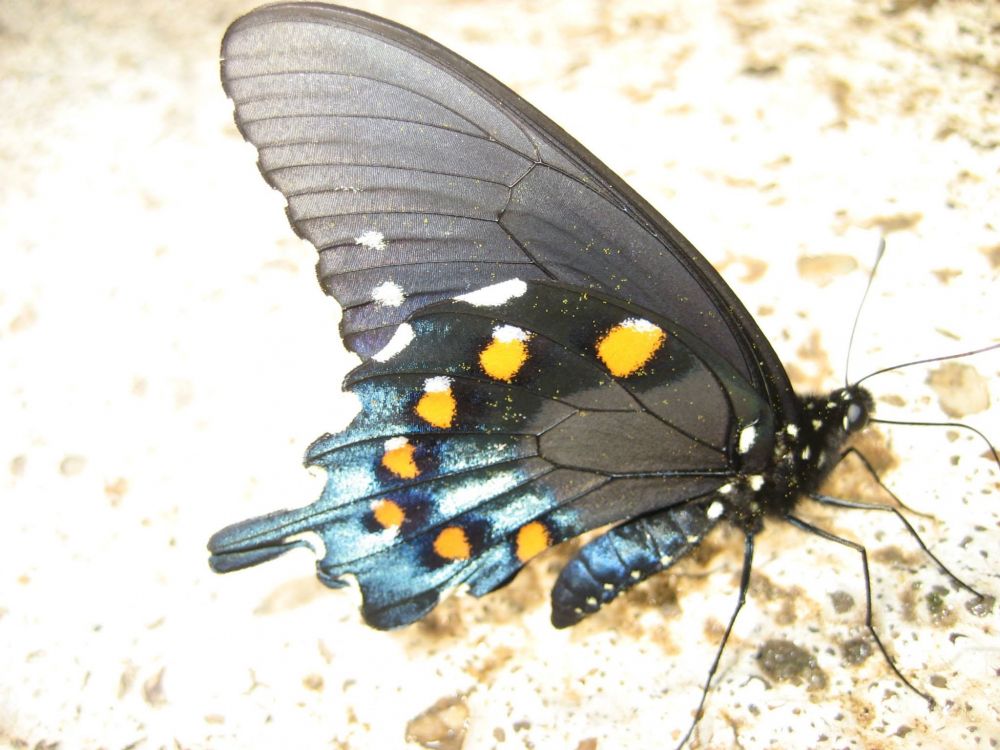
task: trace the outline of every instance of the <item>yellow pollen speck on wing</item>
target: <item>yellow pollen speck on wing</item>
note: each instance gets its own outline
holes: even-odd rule
[[[382,499],[373,504],[372,508],[375,520],[378,524],[384,528],[397,528],[401,526],[405,519],[405,512],[401,506],[395,502],[389,499]]]
[[[443,529],[435,538],[433,546],[435,552],[438,556],[447,560],[465,560],[471,557],[471,546],[464,530],[460,527],[453,526]]]
[[[450,388],[445,390],[425,392],[414,408],[415,413],[428,424],[442,429],[451,427],[456,413],[457,405]]]
[[[480,353],[479,358],[482,369],[491,378],[508,382],[520,371],[528,358],[528,349],[526,344],[527,334],[511,326],[498,328],[495,332],[493,339]]]
[[[415,448],[411,443],[406,442],[395,447],[387,449],[382,458],[381,463],[383,467],[398,477],[404,479],[412,479],[417,477],[420,473],[414,458]]]
[[[605,336],[598,341],[596,348],[598,358],[616,378],[627,377],[640,370],[662,346],[666,339],[666,334],[661,328],[647,321],[635,319],[629,319],[611,329]]]
[[[549,532],[545,525],[538,521],[533,521],[520,528],[517,533],[515,545],[515,552],[519,560],[526,562],[548,548],[552,542]]]

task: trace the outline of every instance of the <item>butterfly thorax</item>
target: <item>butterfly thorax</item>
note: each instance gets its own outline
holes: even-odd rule
[[[874,406],[870,393],[858,385],[835,390],[827,394],[800,397],[798,418],[789,422],[777,433],[770,466],[762,472],[741,474],[739,480],[720,489],[720,494],[726,495],[727,517],[733,524],[751,534],[761,531],[765,515],[781,517],[789,513],[802,496],[815,492],[836,465],[849,438],[867,425]]]

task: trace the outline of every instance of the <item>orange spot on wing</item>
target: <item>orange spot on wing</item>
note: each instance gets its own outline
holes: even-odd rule
[[[491,378],[508,382],[518,373],[528,359],[528,350],[524,341],[519,339],[501,340],[494,338],[480,353],[479,358],[483,371]]]
[[[384,528],[396,528],[402,525],[405,518],[405,512],[401,506],[392,500],[388,499],[383,499],[378,501],[374,504],[372,509],[376,522]]]
[[[414,409],[415,413],[428,424],[442,429],[451,427],[456,413],[457,405],[450,388],[445,390],[425,392]]]
[[[620,378],[629,376],[640,370],[662,346],[666,338],[665,332],[657,326],[647,321],[635,320],[628,320],[611,329],[596,345],[597,356],[613,375]]]
[[[549,547],[552,542],[548,528],[541,522],[533,521],[521,527],[517,533],[515,545],[515,552],[519,560],[526,562]]]
[[[434,550],[438,556],[447,560],[464,560],[470,558],[472,552],[470,544],[464,529],[453,525],[442,530],[434,540]]]
[[[417,477],[420,473],[414,458],[415,450],[414,446],[407,442],[387,450],[381,460],[381,465],[401,479],[412,479]]]

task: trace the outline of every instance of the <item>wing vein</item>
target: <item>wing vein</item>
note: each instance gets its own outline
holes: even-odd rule
[[[288,70],[238,76],[227,76],[227,81],[245,81],[264,78],[275,78],[281,76],[314,76],[340,78],[367,81],[385,86],[409,93],[427,102],[440,107],[488,137],[488,132],[482,127],[459,111],[437,100],[418,90],[372,76],[367,76],[356,72],[348,73],[340,73],[333,71],[303,70]],[[258,103],[269,100],[283,98],[315,98],[296,95],[287,97],[269,96],[257,97],[238,101],[234,100],[239,105],[251,103]],[[243,57],[252,59],[258,56],[237,56],[236,58],[228,57],[227,62]]]
[[[408,124],[449,133],[459,136],[497,145],[505,149],[513,154],[531,162],[532,157],[519,151],[510,145],[487,135],[479,135],[432,123],[392,116],[363,114],[283,114],[257,118],[253,120],[241,120],[241,125],[251,125],[256,123],[283,120],[309,119],[352,120],[369,120],[379,122],[399,123]],[[285,141],[279,144],[271,144],[263,147],[284,146],[318,145],[336,142],[324,139],[316,139],[305,141]]]
[[[601,367],[594,361],[587,357],[578,357],[582,362],[586,363],[586,367],[593,369],[610,378],[620,387],[639,408],[639,410],[650,415],[668,428],[677,432],[693,442],[717,453],[726,454],[725,449],[711,444],[691,434],[651,411],[636,393],[623,381],[613,376],[605,369]],[[580,354],[566,347],[568,346],[543,332],[532,330],[533,334],[550,342],[554,345],[571,354]],[[491,319],[495,317],[488,313],[470,309],[452,314]],[[697,356],[693,351],[692,356]]]

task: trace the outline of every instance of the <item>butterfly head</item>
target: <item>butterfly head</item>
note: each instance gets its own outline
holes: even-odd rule
[[[813,492],[836,464],[845,444],[850,437],[867,426],[874,410],[874,402],[870,393],[861,386],[853,385],[835,390],[823,396],[807,396],[802,399],[802,407],[798,424],[789,424],[785,431],[791,438],[789,448],[794,456],[798,480],[795,484],[799,492]]]
[[[870,393],[863,386],[853,385],[835,390],[823,397],[804,397],[804,418],[810,420],[810,425],[817,434],[838,445],[848,437],[864,428],[868,423],[874,410],[874,401]]]

